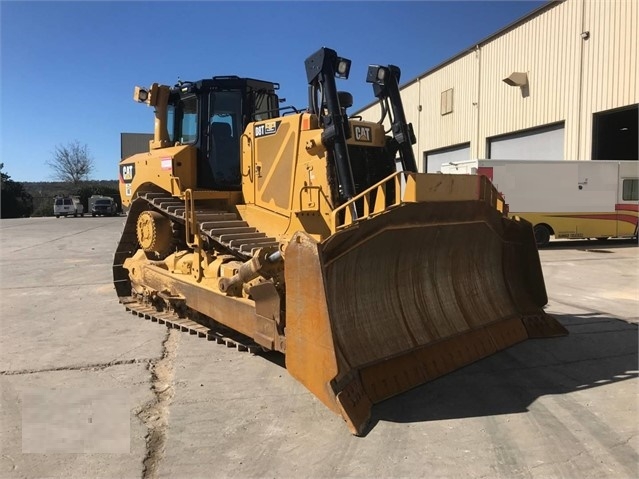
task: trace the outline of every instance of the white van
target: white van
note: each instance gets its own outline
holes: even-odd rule
[[[75,217],[79,216],[84,216],[84,209],[78,197],[56,197],[54,203],[54,214],[56,218],[60,218],[60,216],[67,216],[71,215]]]

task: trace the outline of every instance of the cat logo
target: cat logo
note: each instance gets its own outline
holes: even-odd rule
[[[372,131],[370,127],[362,126],[354,126],[354,134],[356,141],[367,142],[372,142]]]
[[[129,165],[125,165],[121,166],[121,177],[123,181],[123,182],[128,183],[132,181],[135,175],[135,167],[134,163]]]
[[[269,122],[265,123],[265,134],[272,134],[276,133],[278,125],[278,122],[274,121]]]

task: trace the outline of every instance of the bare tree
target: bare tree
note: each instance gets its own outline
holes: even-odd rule
[[[94,161],[89,152],[87,145],[76,140],[65,145],[57,145],[55,148],[53,159],[45,163],[53,170],[54,177],[58,180],[71,183],[76,186],[83,181],[87,180],[89,175],[94,170]]]

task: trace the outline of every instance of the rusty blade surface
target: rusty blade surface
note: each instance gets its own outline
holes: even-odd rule
[[[354,434],[362,434],[373,404],[464,366],[528,338],[528,327],[537,336],[553,335],[562,329],[555,320],[543,312],[546,296],[536,246],[529,241],[530,225],[507,220],[483,202],[463,201],[449,203],[407,204],[336,234],[319,244],[305,234],[298,234],[287,248],[287,366],[291,373],[334,410],[341,412]]]

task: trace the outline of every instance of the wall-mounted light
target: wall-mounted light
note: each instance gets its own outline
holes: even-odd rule
[[[513,72],[512,74],[502,80],[504,82],[510,86],[515,86],[522,87],[528,84],[528,80],[527,73],[523,72]]]

